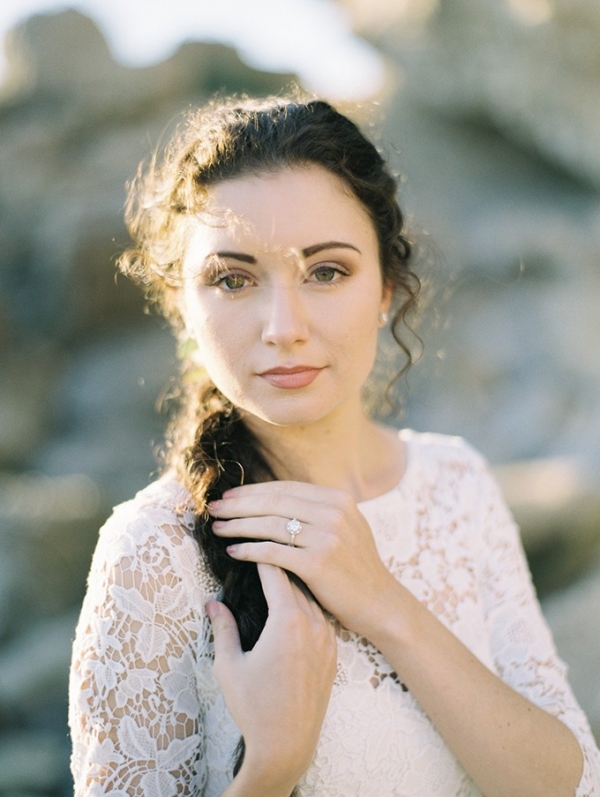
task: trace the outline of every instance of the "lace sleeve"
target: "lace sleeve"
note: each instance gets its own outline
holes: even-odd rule
[[[580,744],[584,757],[584,769],[575,797],[600,797],[600,756],[584,713],[578,704],[567,681],[567,668],[557,655],[552,637],[537,600],[517,529],[498,487],[485,463],[479,462],[481,473],[484,544],[481,580],[484,592],[484,603],[494,659],[500,677],[517,691],[564,722],[574,733]]]
[[[196,576],[198,555],[194,544],[172,512],[159,506],[141,508],[133,502],[120,506],[102,530],[89,577],[88,588],[76,634],[71,667],[69,721],[73,744],[72,767],[76,796],[124,795],[131,797],[165,797],[201,794],[206,776],[203,751],[202,713],[197,686],[198,660],[206,648],[208,630],[201,614],[207,596]]]

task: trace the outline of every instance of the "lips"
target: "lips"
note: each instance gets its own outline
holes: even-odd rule
[[[323,369],[305,365],[299,365],[291,367],[279,367],[267,370],[258,375],[273,386],[278,388],[289,389],[295,389],[305,387],[311,384],[318,376]]]

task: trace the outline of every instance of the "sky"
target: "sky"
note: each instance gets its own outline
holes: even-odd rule
[[[333,0],[76,0],[58,3],[54,0],[0,0],[0,38],[16,24],[34,13],[52,13],[69,7],[76,8],[91,17],[103,32],[116,59],[129,66],[141,66],[166,59],[184,40],[217,41],[234,46],[242,59],[252,66],[267,70],[296,72],[308,89],[337,100],[361,100],[373,95],[383,84],[384,65],[375,48],[352,34],[349,17]],[[6,65],[3,49],[0,60],[0,84],[5,73]]]

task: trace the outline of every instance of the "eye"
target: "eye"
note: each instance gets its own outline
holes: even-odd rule
[[[330,264],[319,264],[311,273],[311,278],[320,283],[332,283],[338,281],[339,278],[343,276],[347,276],[346,272],[340,268]]]
[[[245,287],[250,283],[250,278],[243,274],[234,272],[223,274],[215,279],[213,283],[214,286],[218,287],[227,292],[235,292],[239,291]]]

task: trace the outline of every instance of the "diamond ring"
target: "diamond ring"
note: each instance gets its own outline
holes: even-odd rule
[[[302,530],[302,525],[297,518],[292,518],[286,522],[286,529],[290,536],[290,540],[288,545],[294,547],[295,542],[295,538]]]

